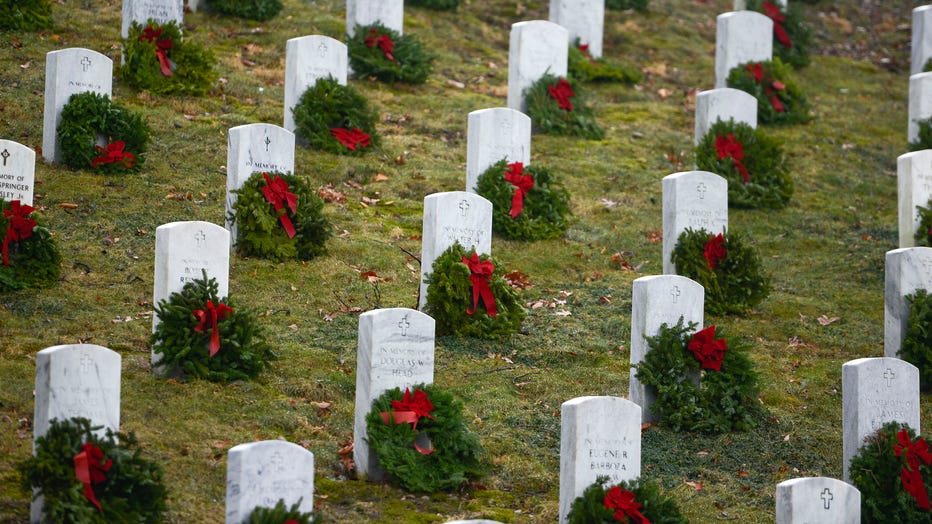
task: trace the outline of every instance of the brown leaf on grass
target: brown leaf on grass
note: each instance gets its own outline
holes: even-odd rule
[[[607,295],[605,296],[601,296],[599,297],[599,301],[603,303],[610,304],[611,302],[611,295]]]
[[[194,121],[198,119],[197,115],[185,114],[183,114],[183,116],[186,120],[190,121]]]
[[[631,271],[636,273],[639,271],[640,265],[636,266],[633,266],[628,259],[629,255],[634,254],[629,252],[616,252],[611,257],[612,262],[618,264],[619,268],[624,271]]]
[[[700,481],[696,482],[687,480],[684,479],[684,484],[685,484],[691,487],[696,491],[702,491],[703,489],[703,483]]]
[[[367,197],[362,195],[361,199],[361,203],[365,205],[368,205],[375,206],[379,203],[380,199],[376,199]]]
[[[746,471],[740,470],[736,472],[736,475],[741,478],[745,478],[749,475],[748,474]]]
[[[354,444],[353,438],[351,437],[337,444],[341,446],[337,453],[340,457],[340,461],[344,468],[347,472],[355,470],[356,466],[353,460]]]
[[[556,316],[571,316],[571,312],[564,310],[558,310],[553,314]]]
[[[832,317],[830,318],[825,315],[822,315],[816,319],[821,326],[826,326],[840,320],[840,318],[838,317]]]
[[[662,231],[654,230],[652,231],[646,231],[645,235],[650,243],[658,243],[662,242],[663,236]]]
[[[310,403],[319,409],[319,410],[324,411],[329,411],[329,408],[334,404],[330,401],[324,401],[322,402],[312,402]]]
[[[25,69],[26,69],[30,68],[31,64],[31,61],[27,61],[21,64],[20,63],[20,68]]]
[[[229,440],[225,440],[223,441],[216,441],[211,445],[215,449],[223,449],[231,447],[233,441]]]
[[[643,72],[647,74],[661,77],[665,77],[667,74],[667,64],[662,62],[656,62],[643,68]]]
[[[403,154],[394,158],[394,163],[397,165],[403,165],[406,163],[406,159],[404,155],[405,154]]]
[[[78,204],[72,203],[62,203],[61,202],[60,207],[64,209],[75,209],[79,207]]]
[[[657,92],[657,93],[661,100],[665,100],[670,97],[673,93],[671,90],[664,88],[660,88]]]
[[[343,184],[356,189],[362,190],[363,188],[361,184],[353,180],[349,180],[344,182],[345,183]]]
[[[325,202],[329,203],[344,204],[346,201],[346,197],[344,193],[335,190],[331,184],[321,187],[318,191],[318,196]]]
[[[519,270],[515,270],[502,276],[512,288],[521,290],[533,287],[529,280],[528,275]]]
[[[641,424],[641,430],[642,432],[646,431],[653,426],[653,423],[651,422],[646,422]]]
[[[378,173],[373,177],[372,181],[374,182],[378,182],[390,180],[388,176],[382,173]]]
[[[376,272],[370,270],[365,272],[360,273],[360,278],[368,281],[372,283],[387,282],[394,280],[392,277],[382,277],[378,276]]]
[[[602,205],[608,208],[611,208],[619,206],[621,204],[618,202],[603,198],[601,200]]]
[[[241,61],[242,64],[247,67],[254,67],[257,65],[256,62],[246,58],[242,58]]]

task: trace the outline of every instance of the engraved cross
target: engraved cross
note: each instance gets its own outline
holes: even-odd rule
[[[697,190],[699,197],[700,200],[704,200],[704,196],[707,191],[707,186],[702,182],[700,182],[697,186]]]
[[[2,157],[3,161],[3,166],[7,166],[7,159],[11,156],[8,150],[4,149],[1,153],[0,151],[0,157]]]
[[[87,72],[92,62],[91,61],[89,57],[85,56],[84,56],[80,62],[82,66],[84,72]]]
[[[829,488],[825,488],[821,494],[821,498],[823,501],[825,510],[830,510],[830,504],[834,497]]]
[[[201,243],[206,240],[206,235],[203,230],[199,230],[195,235],[194,239],[195,238],[196,243],[200,248]]]
[[[883,377],[887,382],[887,387],[891,387],[892,385],[892,381],[896,378],[896,374],[892,369],[888,368],[884,371]]]
[[[269,148],[271,141],[269,137],[266,137],[265,139],[266,151],[269,152]]]
[[[467,200],[466,201],[465,199],[460,202],[458,206],[462,213],[462,216],[465,217],[467,213],[470,206],[470,205]]]
[[[410,327],[410,323],[407,321],[408,317],[406,314],[398,324],[398,326],[401,330],[401,332],[402,336],[406,336],[406,332],[409,327]]]
[[[324,43],[322,42],[318,47],[319,56],[322,58],[326,57],[327,52],[328,50],[328,46]]]
[[[270,459],[270,464],[276,471],[281,472],[285,470],[284,463],[284,459],[281,453],[277,452],[273,453]]]
[[[82,373],[87,373],[90,371],[91,363],[91,359],[89,355],[85,353],[86,354],[82,354],[80,365]]]
[[[677,286],[675,284],[671,290],[671,294],[673,298],[673,302],[674,304],[678,302],[678,298],[681,294],[681,289]]]

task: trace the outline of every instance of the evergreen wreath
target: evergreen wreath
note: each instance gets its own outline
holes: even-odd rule
[[[915,245],[918,247],[932,247],[932,199],[930,199],[926,206],[917,206],[917,212],[919,216],[920,223],[914,235]]]
[[[510,164],[504,159],[489,167],[478,179],[476,186],[476,192],[493,203],[493,230],[505,238],[524,240],[536,240],[561,237],[568,227],[567,216],[571,215],[569,207],[569,194],[559,182],[555,181],[549,169],[535,165],[524,166],[519,162]],[[530,180],[532,187],[527,190],[508,180],[512,175],[524,180]],[[513,216],[516,198],[522,202],[520,212]]]
[[[861,493],[861,522],[882,522],[886,524],[913,524],[932,523],[932,512],[929,508],[929,489],[932,485],[932,457],[928,450],[928,443],[921,437],[917,438],[913,429],[898,422],[888,422],[866,439],[850,462],[849,471],[851,482]]]
[[[811,120],[808,101],[799,86],[791,77],[791,68],[783,63],[779,57],[774,57],[773,61],[751,62],[739,65],[731,70],[727,79],[727,86],[742,90],[756,97],[758,101],[758,121],[764,124],[791,124],[804,123]]]
[[[728,204],[737,208],[782,208],[787,205],[794,191],[794,185],[788,169],[783,149],[778,141],[769,137],[762,129],[754,129],[748,124],[731,119],[727,121],[717,121],[702,138],[696,148],[696,161],[698,169],[717,173],[728,180]]]
[[[925,289],[918,289],[915,293],[905,296],[908,307],[909,315],[907,325],[898,355],[902,359],[916,366],[919,371],[921,389],[926,390],[932,388],[932,328],[932,296]]]
[[[587,103],[584,94],[577,93],[578,88],[565,78],[559,78],[549,73],[544,75],[525,90],[523,95],[527,105],[527,114],[531,118],[535,132],[567,136],[576,136],[597,140],[603,138],[604,131],[595,120],[592,109]]]
[[[476,255],[474,248],[467,252],[457,241],[434,261],[431,273],[426,276],[427,294],[425,312],[435,318],[437,334],[475,337],[492,340],[503,339],[519,331],[527,313],[520,301],[516,292],[502,277],[501,266],[487,255]],[[480,308],[475,305],[472,271],[462,260],[474,258],[483,263],[491,262],[494,269],[487,285],[494,299],[497,314],[492,315],[488,305],[480,301]]]
[[[37,31],[52,28],[52,6],[48,0],[0,0],[0,10],[4,15],[0,20],[0,30],[29,31]]]
[[[785,63],[797,68],[806,67],[810,62],[809,47],[811,43],[812,29],[804,20],[805,15],[795,2],[791,2],[789,7],[782,6],[775,0],[747,0],[746,9],[762,13],[773,20],[774,26],[773,53]]]
[[[215,60],[211,52],[201,46],[183,39],[180,27],[174,20],[163,24],[151,19],[144,26],[134,21],[129,29],[128,37],[123,40],[124,57],[125,61],[121,69],[121,76],[130,85],[137,89],[146,90],[158,95],[178,94],[203,95],[219,77],[219,73],[212,68]]]
[[[646,11],[650,0],[605,0],[605,8],[612,10],[622,10],[633,9],[639,11]]]
[[[292,110],[296,129],[296,134],[308,143],[310,147],[336,154],[361,155],[370,150],[380,142],[376,129],[377,115],[370,107],[366,98],[352,86],[339,84],[335,78],[328,77],[320,79],[303,93],[299,101]],[[349,140],[341,134],[340,130],[361,133],[366,137],[359,135],[359,140]]]
[[[220,382],[255,378],[275,356],[265,338],[265,332],[253,313],[236,308],[225,298],[218,297],[218,284],[214,278],[207,279],[206,270],[201,278],[186,283],[180,292],[172,293],[167,300],[162,300],[154,309],[160,322],[151,337],[154,351],[162,356],[159,363],[171,372],[182,372],[189,376]]]
[[[476,434],[470,431],[462,413],[462,404],[449,393],[434,385],[419,384],[404,392],[397,388],[386,392],[373,402],[372,410],[366,415],[367,441],[371,449],[375,451],[379,464],[399,486],[408,491],[430,493],[457,489],[469,480],[482,476],[486,472],[485,453]]]
[[[305,182],[292,174],[271,173],[253,173],[237,192],[238,196],[230,218],[237,228],[236,250],[246,256],[255,256],[276,261],[291,259],[309,260],[326,252],[325,242],[332,234],[332,225],[323,215],[323,202]],[[280,187],[290,201],[293,195],[293,208],[290,202],[271,203],[267,193],[271,188]],[[281,185],[283,180],[287,187]]]
[[[3,247],[3,255],[0,259],[0,293],[30,287],[49,287],[57,281],[60,275],[61,254],[50,231],[31,215],[35,208],[22,204],[18,199],[10,202],[0,199],[0,241]]]
[[[681,512],[674,498],[662,495],[657,484],[640,478],[630,481],[623,481],[613,486],[609,486],[610,479],[606,476],[598,476],[596,482],[584,489],[583,494],[574,500],[567,516],[567,524],[615,524],[619,522],[634,524],[645,521],[635,516],[635,512],[652,524],[687,524],[688,520]]]
[[[249,517],[244,524],[314,524],[321,521],[318,515],[307,512],[300,512],[300,506],[301,500],[290,507],[287,507],[283,499],[280,499],[273,508],[257,507],[253,510]]]
[[[918,126],[918,133],[917,138],[913,141],[909,142],[908,147],[909,151],[917,151],[927,149],[932,149],[932,118],[922,119],[916,121]]]
[[[421,42],[412,36],[403,35],[378,23],[357,27],[353,36],[348,36],[346,42],[351,66],[357,77],[362,78],[374,77],[381,81],[390,83],[399,82],[411,84],[425,83],[432,70],[434,56],[428,52]]]
[[[930,60],[927,60],[923,68],[923,72],[928,72],[932,71],[932,58],[928,59]]]
[[[671,256],[676,268],[676,274],[690,278],[702,285],[705,290],[705,310],[714,315],[746,313],[755,307],[769,295],[770,289],[769,279],[763,274],[759,255],[751,248],[744,245],[743,237],[736,233],[727,231],[723,234],[713,235],[704,229],[694,230],[687,228],[679,237]]]
[[[733,338],[715,339],[715,325],[694,334],[696,323],[684,325],[682,317],[674,327],[663,323],[656,336],[645,337],[649,348],[643,360],[636,366],[638,379],[656,392],[656,399],[650,409],[659,416],[661,424],[678,431],[682,430],[720,433],[734,430],[745,431],[755,427],[759,409],[756,403],[758,391],[757,375],[747,354],[748,346]],[[698,385],[688,378],[690,374],[702,374]],[[700,357],[691,350],[694,346],[705,353]]]
[[[130,523],[150,524],[160,522],[166,509],[167,490],[163,483],[163,470],[158,464],[142,457],[142,450],[133,434],[116,433],[108,429],[104,438],[94,434],[100,427],[92,427],[90,421],[84,418],[72,418],[68,420],[52,419],[47,434],[36,439],[34,455],[17,466],[24,490],[35,490],[35,496],[44,496],[44,515],[47,522],[93,524]],[[77,470],[84,458],[88,459],[90,473],[87,485],[78,479]]]
[[[643,78],[640,71],[627,65],[608,61],[603,57],[595,58],[588,52],[588,45],[581,45],[578,38],[569,48],[568,57],[568,76],[581,82],[617,82],[629,84],[635,84]]]
[[[109,174],[138,171],[144,162],[151,131],[141,116],[110,100],[108,96],[92,92],[82,92],[71,96],[61,112],[61,120],[57,129],[57,138],[63,164],[74,169],[92,169]],[[103,136],[108,144],[105,148],[96,145],[97,136]]]
[[[421,7],[436,10],[454,10],[460,5],[460,0],[407,0],[405,4],[416,7]]]
[[[281,10],[283,6],[281,0],[207,0],[207,4],[211,10],[224,15],[259,21],[266,21],[276,16]]]

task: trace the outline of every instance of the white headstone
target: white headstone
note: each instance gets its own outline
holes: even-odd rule
[[[355,33],[356,26],[365,26],[378,23],[401,34],[403,33],[404,11],[404,0],[346,0],[346,33],[352,37]]]
[[[631,326],[629,396],[630,400],[641,407],[644,421],[653,421],[657,419],[650,411],[650,406],[655,398],[655,392],[641,383],[636,377],[637,371],[634,366],[642,361],[649,349],[645,337],[655,336],[662,325],[675,326],[682,317],[685,326],[692,322],[697,323],[697,329],[702,329],[704,318],[704,288],[698,283],[686,277],[675,275],[655,275],[635,279],[632,284],[632,307]]]
[[[884,328],[884,356],[895,357],[899,353],[904,335],[908,327],[909,311],[908,304],[904,297],[922,289],[932,292],[932,247],[913,247],[888,251],[885,256]]]
[[[912,14],[911,62],[910,74],[915,74],[922,73],[925,65],[932,56],[932,5],[925,5],[913,9]]]
[[[681,233],[688,228],[695,230],[703,229],[712,234],[722,233],[728,226],[727,180],[720,176],[706,171],[690,171],[671,174],[662,179],[663,234],[662,249],[664,274],[675,274],[675,267],[671,260],[671,255]]]
[[[292,109],[297,105],[305,91],[316,83],[318,79],[332,77],[341,85],[347,84],[348,61],[347,46],[343,43],[327,36],[313,35],[289,39],[286,44],[285,89],[284,102],[284,128],[293,133],[296,128]]]
[[[917,434],[921,432],[919,404],[919,371],[914,365],[896,358],[858,358],[842,365],[843,411],[843,459],[844,479],[849,480],[849,463],[866,438],[887,422],[907,423]]]
[[[42,154],[46,163],[62,161],[57,145],[57,129],[61,119],[61,111],[73,94],[90,91],[110,96],[112,91],[112,60],[101,53],[83,48],[70,48],[46,53],[46,72],[44,96],[44,110]]]
[[[313,453],[296,444],[281,440],[268,440],[237,445],[228,451],[226,486],[226,524],[240,524],[246,521],[256,507],[272,508],[282,499],[289,508],[300,500],[299,511],[307,513],[313,512],[314,474],[314,457]]]
[[[422,235],[421,268],[419,295],[419,309],[423,309],[426,302],[427,292],[426,275],[432,272],[433,262],[457,241],[468,251],[474,248],[478,254],[491,254],[492,203],[476,194],[459,191],[429,194],[424,200]]]
[[[915,247],[914,235],[920,224],[920,219],[916,206],[928,207],[929,201],[932,196],[932,148],[900,155],[897,160],[898,200],[899,248]]]
[[[509,163],[514,162],[521,162],[526,166],[530,164],[531,118],[517,110],[506,108],[489,108],[468,113],[466,180],[466,191],[474,192],[478,178],[491,166],[503,159],[507,159]]]
[[[560,478],[560,521],[565,522],[572,502],[600,476],[608,476],[613,484],[639,478],[641,465],[641,408],[629,400],[608,396],[588,396],[575,398],[563,403],[561,407]]]
[[[932,115],[932,72],[927,73],[921,73],[910,76],[909,83],[909,92],[908,113],[909,117],[908,126],[908,134],[907,138],[908,142],[914,142],[918,139],[919,131],[919,121],[929,119]]]
[[[516,23],[512,25],[510,36],[507,106],[512,109],[525,111],[524,91],[543,76],[548,73],[557,77],[565,77],[567,73],[569,36],[567,29],[553,22],[537,20]]]
[[[726,121],[732,119],[737,123],[746,123],[753,128],[757,128],[757,120],[758,106],[757,99],[752,95],[744,91],[732,88],[719,88],[700,92],[696,96],[695,124],[694,135],[694,144],[698,144],[708,131],[710,127],[719,120]]]
[[[601,58],[602,50],[604,23],[605,0],[550,0],[549,13],[549,20],[562,26],[568,30],[570,44],[578,38],[580,44],[589,46],[588,51],[595,58]]]
[[[776,524],[861,524],[861,494],[857,488],[840,480],[824,477],[813,477],[809,478],[797,478],[778,483],[776,490]]]
[[[35,181],[35,160],[36,156],[34,150],[15,141],[0,139],[0,199],[8,201],[19,200],[24,204],[32,206],[33,202]]]
[[[767,61],[772,59],[773,31],[773,21],[763,14],[753,11],[735,11],[718,15],[716,29],[715,82],[715,88],[726,87],[728,74],[734,67],[747,62]]]
[[[161,24],[175,22],[181,27],[184,13],[184,0],[122,0],[122,16],[121,35],[124,39],[128,36],[130,27],[133,21],[145,26],[150,18]]]

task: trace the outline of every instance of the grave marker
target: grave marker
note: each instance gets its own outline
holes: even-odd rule
[[[588,50],[593,58],[600,58],[602,54],[604,23],[605,0],[550,0],[549,9],[549,20],[567,29],[569,37],[568,41],[571,45],[578,37],[580,45],[589,45]]]
[[[926,64],[932,56],[932,5],[923,5],[912,10],[911,60],[910,75],[922,73]]]
[[[516,110],[525,111],[524,91],[544,75],[548,73],[558,77],[565,77],[567,73],[569,34],[566,28],[549,21],[537,20],[516,23],[512,25],[510,36],[507,107]]]
[[[908,326],[909,312],[908,304],[904,297],[921,289],[932,292],[932,248],[924,247],[914,247],[887,251],[885,258],[884,334],[884,355],[888,357],[896,357],[900,350],[903,338]]]
[[[268,440],[237,445],[228,451],[226,486],[226,524],[239,524],[246,521],[256,507],[273,508],[281,498],[289,508],[300,500],[299,511],[304,512],[313,512],[314,472],[314,457],[313,453],[296,444],[280,440]]]
[[[530,164],[531,126],[531,119],[523,113],[510,108],[489,108],[468,113],[466,180],[466,191],[474,193],[478,178],[491,166],[504,158],[510,162],[521,162],[526,166]]]
[[[671,174],[662,179],[663,234],[662,249],[664,274],[676,274],[675,267],[670,258],[679,236],[687,227],[694,230],[703,229],[713,234],[722,233],[728,226],[727,180],[720,176],[706,171],[690,171]]]
[[[286,44],[285,89],[284,102],[284,128],[294,133],[296,127],[292,111],[306,90],[316,84],[318,79],[332,77],[341,85],[347,85],[348,59],[347,48],[344,43],[326,36],[314,35],[289,39]]]
[[[34,150],[15,141],[0,139],[0,198],[7,201],[18,200],[27,205],[33,206],[35,179],[35,161],[36,155]]]
[[[354,36],[356,26],[366,26],[378,23],[403,35],[404,9],[403,0],[346,0],[346,31],[349,36]]]
[[[904,154],[897,158],[899,248],[915,247],[914,235],[920,224],[920,218],[916,208],[919,206],[928,207],[930,197],[932,197],[932,150],[927,149]]]
[[[909,81],[909,92],[908,113],[909,117],[907,135],[908,142],[914,142],[918,139],[919,133],[919,121],[924,120],[928,120],[932,115],[932,72],[927,73],[920,73],[910,76]]]
[[[856,487],[837,479],[824,477],[813,477],[809,478],[797,478],[778,483],[776,490],[776,524],[861,524],[860,512],[861,494]]]
[[[757,117],[758,107],[757,100],[753,95],[741,90],[727,87],[703,91],[696,95],[696,103],[694,137],[694,144],[698,144],[708,131],[710,127],[719,120],[726,121],[732,119],[737,123],[746,123],[753,128],[757,128]]]
[[[727,87],[727,78],[730,70],[741,64],[752,61],[767,61],[772,59],[773,29],[773,21],[763,14],[752,11],[735,11],[718,15],[716,26],[715,87],[720,88]]]
[[[121,37],[127,38],[132,21],[144,26],[150,18],[161,24],[175,22],[182,27],[184,11],[184,0],[122,0],[122,14]]]

